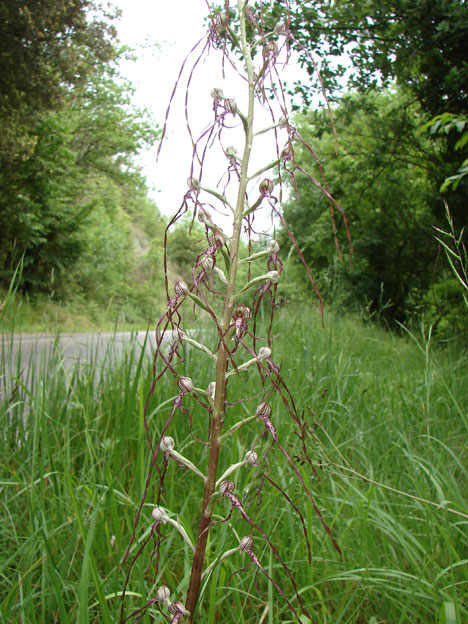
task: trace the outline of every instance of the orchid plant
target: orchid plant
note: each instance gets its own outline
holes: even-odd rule
[[[290,119],[279,70],[290,58],[288,16],[267,33],[261,10],[250,6],[248,0],[226,0],[222,9],[210,10],[208,33],[190,53],[197,57],[190,70],[189,83],[198,64],[208,52],[220,53],[223,63],[238,72],[245,90],[245,110],[233,94],[225,95],[221,89],[212,85],[213,118],[198,138],[188,126],[193,147],[191,171],[182,204],[168,225],[167,233],[187,212],[201,223],[205,233],[206,246],[193,265],[191,284],[180,281],[169,287],[167,252],[164,260],[168,306],[156,326],[156,346],[152,382],[145,408],[145,425],[151,460],[144,491],[135,520],[133,531],[124,559],[128,574],[122,594],[121,623],[140,618],[151,610],[163,621],[192,623],[198,621],[202,590],[216,566],[241,553],[246,569],[265,576],[284,601],[292,618],[299,622],[313,620],[294,578],[294,573],[281,554],[281,549],[257,521],[255,511],[265,484],[277,489],[285,502],[293,508],[311,560],[309,529],[299,505],[276,480],[270,454],[276,450],[315,511],[338,552],[339,548],[321,514],[297,462],[279,436],[276,423],[287,416],[292,419],[306,458],[308,435],[275,357],[274,317],[277,291],[283,270],[278,241],[265,234],[255,243],[256,214],[266,207],[273,221],[280,222],[296,248],[295,240],[283,218],[281,207],[284,174],[289,174],[293,189],[297,170],[308,176],[327,195],[332,216],[340,206],[329,194],[323,178],[316,179],[295,162],[294,146],[304,142]],[[199,517],[180,520],[180,509],[165,507],[164,493],[170,465],[182,475],[193,474],[189,493],[200,500]],[[153,548],[150,567],[155,580],[154,594],[129,615],[125,609],[135,563],[145,550]],[[160,561],[171,561],[171,550],[180,539],[192,560],[187,583],[170,588]],[[176,394],[165,402],[169,414],[155,424],[148,420],[148,402],[157,384],[169,375],[175,381]],[[224,155],[226,166],[220,182],[214,189],[204,183],[206,155],[218,145]],[[274,154],[252,173],[252,152],[255,141],[269,132],[274,138]],[[188,376],[183,365],[187,348],[206,361],[213,378],[201,388],[196,366]],[[189,457],[176,448],[177,428],[181,418],[187,421],[193,446],[201,446],[202,452]],[[218,530],[240,520],[244,534],[232,529],[230,548],[216,550]],[[212,344],[187,329],[188,318],[202,318],[211,328]],[[229,458],[240,434],[249,444],[242,458],[226,467],[223,452]],[[252,396],[240,396],[236,386],[242,386],[245,375],[257,377],[257,392]],[[269,549],[282,578],[276,578],[262,558],[265,546]],[[239,152],[229,141],[228,133],[241,130],[244,148]],[[258,129],[256,125],[258,108],[269,114],[269,126]],[[193,426],[193,405],[206,414],[205,425]],[[220,226],[221,214],[230,216],[230,229]],[[268,323],[259,323],[259,311],[268,310]],[[306,145],[315,164],[322,170],[313,150]],[[301,252],[297,250],[311,278]]]

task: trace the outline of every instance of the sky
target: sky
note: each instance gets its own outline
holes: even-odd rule
[[[131,81],[135,89],[135,102],[139,107],[147,107],[162,128],[170,97],[182,64],[192,48],[206,33],[204,19],[207,14],[206,0],[112,0],[111,5],[117,6],[123,13],[117,25],[120,42],[135,49],[136,61],[121,63],[122,74]],[[190,174],[191,142],[186,129],[184,107],[186,72],[173,102],[167,128],[167,137],[163,144],[160,157],[156,165],[156,147],[141,154],[140,163],[150,188],[150,194],[163,214],[170,217],[178,210],[187,189],[186,182]],[[190,86],[188,108],[195,133],[200,132],[213,120],[213,101],[210,94],[214,87],[222,88],[225,95],[234,98],[242,106],[245,86],[232,72],[223,80],[221,68],[221,54],[215,52],[198,65]],[[205,183],[209,180],[211,188],[216,185],[225,169],[225,157],[221,150],[215,150],[208,164],[212,179],[204,177]],[[265,136],[257,145],[252,157],[253,167],[258,169],[265,164],[265,154],[275,154],[273,144]],[[236,147],[240,153],[243,147],[243,137],[240,129],[227,136],[225,142]],[[260,110],[257,128],[268,126],[271,118]],[[266,212],[260,218],[260,229],[268,228],[271,222]],[[230,220],[218,215],[222,228]]]

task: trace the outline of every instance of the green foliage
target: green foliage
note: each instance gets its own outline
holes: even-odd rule
[[[430,128],[431,134],[441,133],[448,134],[454,129],[459,132],[461,136],[454,145],[454,151],[466,151],[468,143],[468,129],[467,131],[468,117],[465,115],[457,115],[446,112],[433,118],[423,126],[422,131]],[[459,166],[457,173],[450,176],[445,180],[440,189],[442,192],[448,189],[451,184],[454,191],[466,175],[468,175],[468,157]]]
[[[133,88],[117,74],[116,65],[124,52],[117,49],[112,14],[98,8],[89,0],[34,2],[6,2],[0,8],[1,23],[0,52],[3,73],[0,79],[0,120],[2,124],[0,147],[0,287],[7,288],[19,259],[23,258],[20,291],[34,298],[46,295],[61,303],[73,301],[78,308],[85,300],[92,300],[98,309],[119,303],[127,308],[126,317],[148,315],[163,284],[148,286],[146,279],[160,279],[162,240],[164,225],[158,210],[148,198],[146,185],[135,163],[135,157],[143,147],[154,144],[159,134],[154,120],[143,110],[136,108],[132,101]]]
[[[197,258],[206,248],[206,242],[204,228],[194,220],[193,224],[191,217],[187,217],[183,218],[173,227],[168,232],[168,241],[167,254],[174,268],[183,280],[189,283],[192,281],[192,270]]]
[[[307,2],[292,0],[288,26],[292,35],[290,42],[310,76],[310,82],[295,83],[293,90],[301,94],[304,104],[308,107],[324,85],[331,100],[338,100],[343,92],[349,89],[370,95],[376,90],[384,91],[394,83],[408,95],[408,101],[419,103],[421,125],[433,118],[431,125],[434,129],[431,146],[415,134],[413,124],[408,135],[413,139],[416,149],[412,148],[405,133],[397,133],[390,117],[384,115],[380,123],[390,126],[381,132],[382,145],[375,145],[376,160],[381,161],[382,152],[387,155],[388,165],[382,168],[382,176],[393,178],[393,171],[397,171],[406,194],[399,193],[397,184],[389,184],[386,210],[389,215],[388,224],[380,219],[389,236],[398,222],[400,231],[410,219],[410,235],[401,252],[408,257],[402,264],[412,263],[410,256],[416,259],[414,274],[422,267],[421,283],[410,286],[425,289],[430,265],[427,261],[432,244],[429,239],[415,235],[415,213],[421,204],[428,204],[435,225],[440,227],[444,218],[444,205],[438,189],[445,191],[456,228],[461,231],[468,223],[466,196],[466,158],[460,159],[460,150],[466,149],[466,103],[468,91],[468,65],[466,61],[466,42],[468,38],[468,5],[457,0],[367,0],[346,0]],[[365,292],[366,298],[376,301],[376,282],[359,259],[362,248],[360,238],[362,228],[351,229],[356,242],[357,283],[367,279],[374,293]],[[275,0],[264,16],[271,29],[283,16],[284,2]],[[381,233],[363,253],[379,255],[392,245]],[[354,164],[364,179],[368,179],[369,158],[361,160],[361,150],[356,146]],[[409,295],[406,285],[383,294],[384,300],[392,299],[394,305]],[[408,175],[412,168],[415,174],[415,184],[401,178],[405,161]],[[345,188],[352,195],[351,206],[362,185],[358,180],[356,186]],[[347,142],[346,129],[339,128],[338,143]],[[407,198],[415,201],[415,209],[402,210]],[[422,231],[428,231],[428,222],[423,218]],[[390,262],[389,270],[403,268]],[[397,124],[402,119],[403,109],[397,116]],[[422,176],[426,178],[426,189],[421,182]],[[461,138],[452,129],[462,132]],[[396,231],[397,241],[402,239]]]
[[[310,54],[311,53],[328,88],[339,91],[343,86],[342,76],[347,67],[345,55],[351,60],[352,66],[349,71],[350,87],[364,90],[382,85],[387,86],[395,80],[402,86],[408,87],[417,98],[423,109],[433,115],[448,110],[457,113],[465,113],[468,78],[465,44],[468,36],[468,7],[457,0],[370,0],[337,0],[333,2],[322,0],[311,3],[292,0],[289,27],[295,39],[290,44],[297,49],[300,59],[312,77],[316,72]],[[283,16],[284,4],[281,0],[274,0],[268,16],[272,25]],[[307,95],[311,85],[297,85],[298,90]],[[314,87],[318,92],[321,88],[315,78]]]
[[[432,235],[434,218],[432,211],[433,198],[430,183],[430,170],[439,163],[429,141],[419,136],[420,108],[398,92],[373,92],[364,96],[356,93],[345,96],[333,114],[339,138],[338,156],[335,152],[335,141],[328,115],[318,112],[310,112],[296,118],[300,133],[314,148],[324,166],[327,187],[346,212],[354,245],[353,270],[346,253],[344,262],[339,261],[331,228],[329,203],[323,193],[304,176],[297,175],[299,200],[292,198],[284,208],[285,216],[293,231],[326,299],[352,307],[368,307],[370,313],[388,321],[403,320],[424,294],[432,279],[432,269],[438,249]],[[339,215],[335,215],[338,237],[343,251],[347,249],[344,227]],[[310,155],[298,145],[295,149],[296,160],[300,165]]]
[[[0,64],[2,68],[0,76],[0,123],[2,130],[0,137],[0,164],[11,163],[28,157],[34,148],[35,142],[31,132],[46,111],[57,110],[63,107],[70,89],[75,86],[85,84],[91,75],[116,57],[115,32],[111,22],[113,15],[96,6],[92,0],[25,0],[18,2],[8,0],[0,4]]]
[[[125,215],[126,203],[147,202],[144,182],[131,160],[143,146],[156,140],[157,133],[151,120],[141,111],[135,110],[130,104],[131,91],[127,83],[117,84],[111,75],[104,72],[96,75],[83,87],[70,94],[65,111],[44,113],[34,130],[35,147],[31,155],[20,162],[5,167],[0,175],[0,260],[7,269],[2,276],[3,284],[9,283],[11,268],[19,256],[24,253],[22,288],[31,293],[52,291],[61,296],[67,296],[68,277],[76,277],[81,266],[83,270],[77,281],[88,293],[101,291],[102,298],[110,298],[118,282],[116,275],[129,275],[132,269],[130,259],[131,234]],[[103,284],[109,285],[109,292],[102,291]],[[155,220],[161,219],[154,208]]]
[[[248,506],[248,511],[287,554],[287,565],[297,565],[299,593],[316,621],[325,624],[389,621],[422,623],[467,621],[466,586],[467,519],[468,509],[466,446],[468,420],[466,353],[449,342],[444,349],[435,347],[427,332],[403,338],[346,318],[325,314],[325,330],[321,329],[319,316],[305,307],[280,314],[274,348],[279,362],[288,361],[281,372],[292,391],[311,437],[309,450],[318,479],[307,462],[299,466],[343,551],[341,560],[320,530],[311,508],[305,520],[311,536],[312,565],[306,564],[307,551],[298,538],[295,514],[268,481],[263,482],[260,501]],[[95,359],[70,371],[58,347],[49,360],[20,361],[2,387],[1,412],[4,416],[0,464],[3,512],[0,516],[0,620],[37,623],[118,622],[125,571],[121,564],[151,461],[143,421],[144,390],[151,382],[151,361],[140,360],[132,342],[121,360],[115,360],[111,347],[102,361]],[[254,624],[266,608],[257,595],[269,588],[261,575],[251,580],[236,572],[247,564],[241,553],[217,565],[206,583],[206,594],[199,620],[233,623]],[[198,503],[185,495],[188,490],[200,491],[199,478],[169,462],[164,505],[178,510],[180,522],[190,528]],[[137,560],[134,570],[137,581],[129,587],[125,604],[129,611],[141,605],[146,595],[155,595],[154,561],[150,554]],[[175,593],[189,565],[190,553],[171,526],[160,529],[166,544],[172,544],[170,588]],[[174,387],[161,379],[149,404],[150,425],[164,424]],[[290,454],[302,461],[302,448],[279,401],[274,403],[275,425]],[[198,463],[206,449],[193,443],[186,420],[179,419],[175,447]],[[279,474],[279,483],[294,502],[301,497],[278,451],[268,457]],[[209,366],[189,347],[183,352],[187,371],[196,366],[198,379],[211,380]],[[249,437],[240,438],[226,458],[227,465],[239,461],[250,447]],[[269,593],[274,622],[290,622],[275,592]],[[152,489],[142,512],[141,540],[151,521],[151,508],[155,501]],[[265,553],[260,538],[255,537],[259,559],[276,576],[281,572]],[[231,536],[226,523],[218,523],[220,548]],[[192,412],[194,431],[202,427],[201,410]],[[246,527],[242,520],[233,521],[232,530],[243,536]],[[254,395],[257,388],[246,379],[243,392]],[[164,621],[156,611],[141,622]],[[129,554],[133,558],[142,544],[137,539]],[[214,551],[207,551],[208,564],[215,559]]]

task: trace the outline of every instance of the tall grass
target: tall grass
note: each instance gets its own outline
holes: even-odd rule
[[[305,521],[312,536],[312,564],[308,565],[306,548],[299,539],[296,513],[273,483],[264,483],[257,519],[280,550],[287,565],[299,564],[298,590],[316,623],[411,622],[461,623],[468,621],[468,408],[466,354],[454,345],[435,347],[427,330],[401,338],[361,324],[355,319],[326,316],[326,328],[321,330],[319,314],[306,309],[288,310],[278,320],[277,361],[284,359],[283,377],[295,393],[297,407],[314,442],[307,449],[314,466],[306,462],[300,440],[290,432],[290,421],[278,403],[278,434],[295,459],[343,553],[340,559],[309,506]],[[121,563],[144,487],[150,461],[143,423],[143,401],[152,377],[150,361],[131,348],[119,362],[109,354],[99,365],[91,353],[89,362],[70,371],[58,350],[32,374],[26,361],[11,371],[7,370],[8,348],[3,355],[0,547],[0,617],[2,622],[79,624],[119,621],[120,597],[125,575]],[[236,573],[247,564],[239,552],[215,567],[204,577],[202,609],[198,622],[291,622],[289,609],[264,577]],[[197,486],[197,476],[169,464],[163,506],[179,510],[179,522],[190,532],[198,503],[185,494]],[[190,571],[191,549],[170,531],[162,532],[171,545],[172,561],[161,561],[159,575],[170,575],[174,588],[185,583]],[[153,578],[151,553],[137,558],[126,599],[136,607],[154,593],[160,578]],[[147,413],[156,440],[177,392],[174,382],[162,381],[156,388]],[[301,491],[275,448],[268,457],[279,486],[294,504],[303,504]],[[185,418],[177,424],[177,449],[197,463],[206,451],[190,437]],[[208,543],[207,556],[209,564],[234,532],[242,536],[242,521],[220,525],[216,549]],[[250,441],[240,435],[221,469],[243,457]],[[274,578],[277,560],[259,549],[258,555]],[[143,514],[150,519],[156,487],[150,490]],[[141,622],[164,621],[161,614],[148,610]],[[193,370],[195,352],[186,346],[186,367]],[[255,385],[246,377],[242,393],[255,392]],[[198,376],[210,379],[197,357]],[[132,547],[134,554],[139,549],[146,533]],[[193,423],[203,414],[193,409]]]

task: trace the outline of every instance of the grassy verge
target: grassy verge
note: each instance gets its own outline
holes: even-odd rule
[[[323,331],[316,311],[288,309],[278,321],[273,356],[282,369],[311,437],[308,449],[313,467],[303,457],[302,473],[344,554],[340,559],[307,502],[300,499],[291,474],[278,451],[269,458],[279,464],[282,487],[294,503],[306,508],[306,521],[312,535],[312,566],[307,564],[307,553],[295,538],[292,512],[273,485],[264,483],[260,503],[248,507],[280,549],[285,562],[299,570],[299,591],[317,623],[431,622],[456,624],[468,621],[468,410],[466,354],[449,343],[444,349],[434,349],[427,333],[397,337],[349,318],[328,317]],[[5,364],[1,382],[2,418],[0,549],[0,621],[49,624],[119,622],[120,594],[128,566],[120,567],[144,486],[150,459],[143,422],[143,403],[151,381],[151,365],[131,350],[119,363],[110,358],[98,367],[92,362],[73,371],[66,368],[59,353],[28,377],[25,361],[10,375]],[[236,573],[247,564],[240,552],[214,568],[204,585],[204,622],[283,623],[290,621],[280,597],[262,577],[254,578],[253,570]],[[158,574],[150,554],[138,559],[130,582],[126,613],[146,602],[162,579],[174,592],[190,572],[187,546],[167,527],[162,528],[171,560],[160,560]],[[195,528],[201,488],[197,480],[172,462],[168,468],[165,507],[176,511],[190,536]],[[157,387],[149,409],[150,432],[153,439],[175,389],[164,382]],[[175,447],[194,461],[203,449],[192,441],[186,421],[181,420]],[[220,522],[207,556],[213,559],[231,530],[246,533],[240,521],[228,525]],[[197,371],[196,385],[204,387],[210,380],[198,354],[188,350],[183,368]],[[134,555],[148,535],[155,488],[150,488],[141,529],[131,550]],[[281,570],[256,538],[257,554],[272,577],[280,574]],[[241,459],[249,442],[238,435],[226,464]],[[191,412],[194,434],[203,438],[207,430],[196,409]],[[287,441],[288,452],[300,460],[304,450],[292,433]],[[275,427],[290,427],[278,403],[274,408]],[[142,622],[164,621],[158,613],[149,611]],[[248,394],[249,377],[246,372],[243,396]]]

